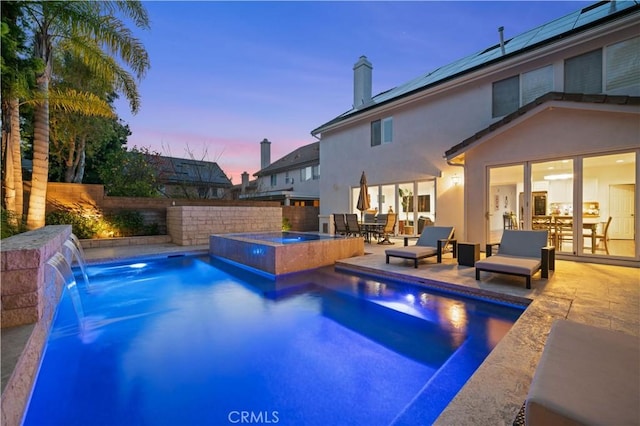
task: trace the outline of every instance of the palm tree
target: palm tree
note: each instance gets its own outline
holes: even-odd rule
[[[36,87],[43,100],[36,105],[34,116],[33,169],[26,228],[34,229],[44,226],[48,172],[49,140],[49,85],[51,78],[53,53],[54,49],[65,49],[80,59],[98,76],[111,83],[118,93],[122,93],[129,101],[131,109],[134,113],[138,111],[140,101],[135,80],[130,73],[117,62],[116,57],[134,73],[137,78],[141,78],[149,67],[148,54],[140,42],[115,14],[128,18],[139,28],[149,28],[148,13],[139,1],[45,1],[23,2],[33,38],[34,56],[41,61],[40,67],[36,74]]]
[[[3,205],[11,214],[9,220],[14,227],[22,217],[22,207],[23,203],[22,190],[22,180],[20,142],[19,100],[28,90],[27,75],[32,74],[31,62],[22,58],[26,52],[26,34],[18,23],[22,17],[22,9],[14,2],[5,2],[1,8],[2,22],[2,41],[0,45],[2,52],[1,70],[2,150],[2,173]]]

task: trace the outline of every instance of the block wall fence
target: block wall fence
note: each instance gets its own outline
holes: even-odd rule
[[[140,212],[143,216],[145,225],[157,223],[161,234],[168,235],[167,220],[167,208],[177,206],[242,207],[278,207],[282,209],[282,217],[288,219],[292,231],[300,231],[305,232],[318,230],[318,221],[319,207],[281,206],[279,202],[273,201],[207,200],[201,199],[153,198],[123,197],[114,197],[105,195],[103,185],[89,184],[57,183],[49,183],[47,191],[47,213],[65,207],[69,208],[90,207],[96,208],[106,214],[114,213],[125,210],[132,210]],[[28,181],[25,185],[25,191],[28,192],[30,188]]]
[[[282,227],[282,210],[281,206],[260,208],[250,207],[219,207],[197,206],[178,206],[167,208],[167,230],[172,239],[173,243],[184,246],[209,244],[209,238],[211,234],[246,232],[257,232],[280,231]]]

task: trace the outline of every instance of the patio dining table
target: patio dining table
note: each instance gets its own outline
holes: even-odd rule
[[[384,226],[386,224],[379,222],[361,222],[360,224],[364,232],[364,234],[365,242],[370,243],[371,243],[371,234],[376,233],[378,232],[380,228]]]

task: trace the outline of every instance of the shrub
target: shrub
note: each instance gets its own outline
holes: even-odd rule
[[[152,235],[159,235],[159,228],[157,224],[145,225],[142,214],[135,211],[123,211],[108,215],[104,215],[96,209],[86,209],[82,210],[65,208],[49,213],[46,218],[47,225],[51,225],[68,224],[72,226],[72,231],[79,239],[87,239]]]
[[[24,226],[22,222],[13,212],[6,210],[3,208],[1,209],[0,238],[7,238],[11,236],[25,231]]]
[[[100,232],[104,225],[102,222],[101,217],[89,216],[70,210],[57,210],[46,215],[46,225],[58,225],[67,224],[72,226],[72,232],[80,239],[88,239],[95,238]]]

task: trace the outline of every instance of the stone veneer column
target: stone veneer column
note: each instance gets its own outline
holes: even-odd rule
[[[7,426],[19,425],[30,393],[54,313],[59,300],[64,283],[59,279],[51,268],[46,268],[46,263],[56,252],[60,251],[64,243],[71,234],[71,225],[48,226],[11,237],[3,240],[0,248],[2,281],[1,292],[1,314],[2,328],[35,323],[34,327],[26,344],[2,393],[1,403],[0,424]]]

